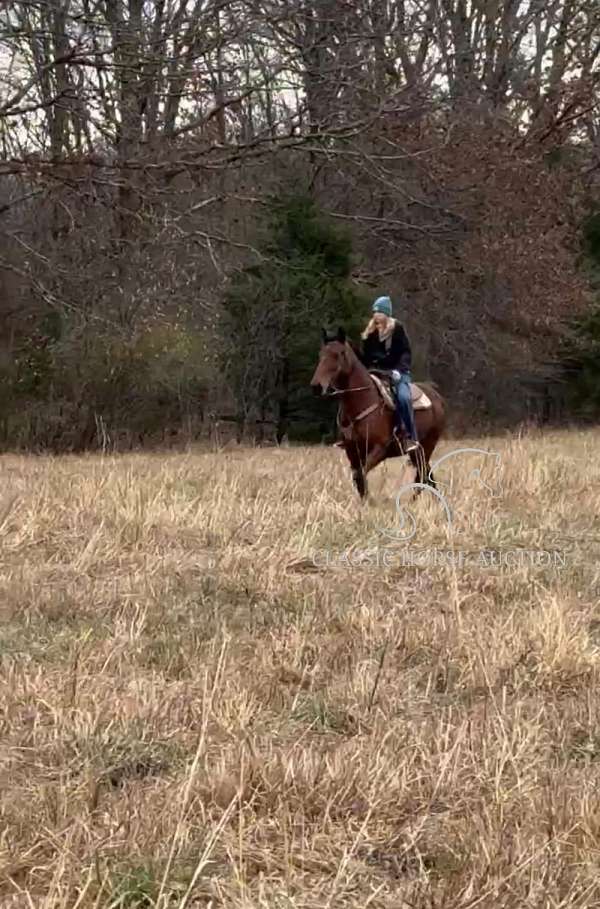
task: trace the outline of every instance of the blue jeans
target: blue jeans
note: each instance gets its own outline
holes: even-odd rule
[[[396,414],[397,424],[403,424],[408,434],[413,441],[418,441],[417,434],[414,418],[410,386],[411,380],[411,374],[407,372],[398,373],[399,379],[393,377],[396,396],[397,406]]]

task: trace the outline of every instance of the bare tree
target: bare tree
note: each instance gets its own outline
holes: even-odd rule
[[[4,240],[1,258],[12,338],[28,333],[32,320],[50,311],[133,339],[155,322],[191,325],[210,339],[218,335],[219,298],[230,274],[257,256],[253,238],[265,196],[296,180],[309,188],[324,208],[355,230],[356,281],[408,293],[431,330],[422,343],[431,353],[431,369],[460,396],[470,394],[472,374],[485,375],[486,361],[504,362],[508,372],[535,350],[534,361],[553,346],[549,324],[541,331],[548,305],[558,319],[586,297],[576,270],[575,232],[584,197],[593,199],[600,152],[600,13],[585,0],[364,0],[352,3],[291,0],[23,0],[0,11],[0,224]],[[508,340],[512,354],[499,356],[496,339]],[[527,313],[531,328],[523,329],[522,313]],[[533,292],[525,279],[537,275]]]

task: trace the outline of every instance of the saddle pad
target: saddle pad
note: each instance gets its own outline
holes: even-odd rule
[[[411,382],[411,395],[413,410],[423,410],[431,408],[432,404],[431,400],[419,386]],[[378,375],[370,373],[371,377],[375,383],[385,403],[391,410],[395,410],[395,406],[386,383],[384,383]]]

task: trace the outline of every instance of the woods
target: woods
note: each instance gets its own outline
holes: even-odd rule
[[[0,293],[1,445],[65,450],[159,440],[166,434],[205,435],[224,415],[250,436],[321,438],[330,417],[305,398],[323,321],[341,319],[357,333],[376,294],[390,293],[414,343],[415,377],[435,380],[449,401],[455,427],[494,422],[509,426],[547,413],[565,344],[580,345],[580,322],[593,317],[596,291],[584,224],[599,210],[600,120],[600,10],[585,0],[453,0],[336,2],[191,0],[55,0],[9,4],[0,13]],[[574,400],[582,413],[594,416],[584,379]]]

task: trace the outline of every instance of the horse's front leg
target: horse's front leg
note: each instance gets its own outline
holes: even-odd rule
[[[361,457],[361,449],[365,452],[360,443],[354,446],[352,456],[348,452],[352,469],[353,480],[356,487],[362,500],[366,499],[368,494],[367,473],[385,459],[386,453],[386,446],[381,444],[376,444],[371,448],[367,450],[365,457]]]
[[[362,500],[366,499],[367,493],[367,485],[365,472],[363,462],[361,458],[359,444],[354,441],[346,443],[346,453],[349,460],[354,484]]]
[[[382,444],[375,444],[369,451],[366,458],[364,466],[364,471],[365,475],[385,459],[387,450],[387,446]]]

